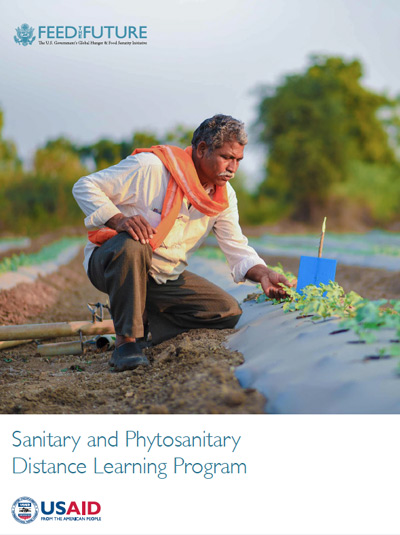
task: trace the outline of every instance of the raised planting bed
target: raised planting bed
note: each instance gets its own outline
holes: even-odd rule
[[[258,389],[267,399],[265,410],[270,413],[400,413],[400,384],[399,367],[400,345],[400,301],[392,300],[367,301],[353,293],[345,295],[339,285],[330,285],[319,289],[311,287],[303,297],[292,295],[293,300],[278,304],[274,301],[266,299],[256,285],[249,283],[234,285],[227,264],[219,260],[203,258],[206,253],[202,251],[203,259],[199,255],[193,259],[189,268],[222,287],[241,302],[243,313],[238,325],[238,332],[229,338],[228,347],[244,354],[245,362],[235,371],[242,387]]]
[[[30,254],[21,253],[0,259],[0,289],[8,289],[22,282],[32,282],[40,275],[44,275],[55,272],[62,265],[67,264],[70,260],[76,256],[86,240],[80,237],[66,237],[43,247],[40,251]]]
[[[28,248],[31,244],[30,238],[24,237],[5,237],[0,239],[0,254],[12,250]]]
[[[341,264],[384,269],[394,271],[400,271],[400,234],[376,230],[363,234],[339,234],[327,232],[325,236],[324,249],[324,257],[335,259]],[[249,238],[249,244],[256,249],[259,254],[272,255],[278,255],[284,257],[299,257],[303,255],[316,255],[319,238],[318,234],[300,235],[277,235],[267,234],[256,238]],[[216,241],[213,236],[207,239],[208,245],[215,245]]]

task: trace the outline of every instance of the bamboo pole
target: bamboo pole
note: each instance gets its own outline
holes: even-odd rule
[[[34,340],[14,340],[10,341],[0,341],[0,350],[11,348],[16,346],[26,344],[31,342]]]
[[[37,352],[42,356],[72,355],[83,355],[84,351],[83,343],[79,340],[80,341],[66,342],[55,343],[47,344],[39,344],[37,347]]]
[[[0,326],[0,341],[12,341],[34,339],[54,338],[75,335],[81,333],[84,335],[111,334],[115,333],[113,321],[111,319],[100,322],[80,321],[56,323],[44,324],[34,324],[16,325]]]
[[[322,227],[322,231],[320,239],[318,254],[318,258],[321,258],[325,234],[326,228],[326,218],[327,220],[326,216],[323,221]]]

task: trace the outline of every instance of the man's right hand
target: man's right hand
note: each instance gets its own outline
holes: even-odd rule
[[[128,217],[123,216],[123,214],[116,214],[105,223],[108,227],[119,232],[127,232],[134,240],[139,241],[143,244],[149,243],[149,240],[153,238],[153,236],[156,232],[156,228],[152,227],[143,216],[139,215]]]

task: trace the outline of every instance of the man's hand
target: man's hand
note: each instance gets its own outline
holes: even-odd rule
[[[263,265],[255,265],[246,274],[246,278],[260,283],[264,292],[269,298],[282,299],[288,296],[285,289],[280,286],[281,283],[288,287],[293,287],[297,284],[296,280],[291,283],[282,275]]]
[[[276,272],[272,270],[269,270],[269,273],[265,275],[260,279],[260,283],[262,287],[264,292],[268,297],[278,299],[282,299],[288,296],[284,288],[279,285],[283,284],[288,287],[292,287],[296,285],[296,281],[290,283],[283,275]]]
[[[153,238],[153,236],[156,232],[156,228],[152,227],[143,216],[139,215],[128,217],[123,216],[123,214],[117,214],[106,222],[106,226],[115,230],[119,233],[122,232],[127,232],[134,240],[139,241],[143,244],[149,243],[149,240]]]

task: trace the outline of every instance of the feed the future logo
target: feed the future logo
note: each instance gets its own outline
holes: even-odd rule
[[[21,27],[16,28],[16,32],[17,34],[14,38],[15,42],[19,45],[27,46],[29,44],[30,46],[34,42],[36,38],[33,34],[34,32],[34,28],[29,26],[29,25],[25,23],[20,26]]]
[[[42,45],[147,45],[148,29],[146,25],[132,26],[120,26],[106,25],[98,26],[84,25],[74,26],[70,25],[64,26],[52,26],[40,25],[37,30],[38,36],[37,44]],[[34,35],[35,28],[25,23],[15,29],[14,42],[23,46],[32,45],[36,38]]]

